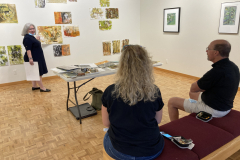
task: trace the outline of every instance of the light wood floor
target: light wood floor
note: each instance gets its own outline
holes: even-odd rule
[[[31,91],[31,83],[26,83],[15,85],[0,87],[0,160],[54,160],[58,159],[63,160],[75,160],[79,159],[84,160],[102,160],[102,143],[105,132],[103,132],[104,125],[102,125],[100,112],[96,115],[82,120],[82,125],[74,118],[70,112],[66,110],[67,85],[65,81],[64,81],[59,78],[44,80],[45,86],[53,91],[49,93],[44,93],[37,91]],[[188,93],[190,86],[196,79],[177,75],[162,71],[155,71],[156,85],[160,88],[165,105],[163,111],[163,119],[161,125],[168,123],[170,121],[167,112],[167,103],[168,99],[174,96],[188,98]],[[80,103],[85,103],[82,100],[83,96],[94,87],[104,90],[109,85],[114,83],[114,75],[109,76],[100,77],[90,82],[79,90],[78,99]],[[240,94],[238,93],[233,108],[240,111]],[[240,159],[240,150],[239,152],[231,156],[228,160],[235,160]],[[188,113],[180,112],[181,117],[188,115]],[[83,83],[85,81],[79,81],[77,84]],[[73,99],[73,92],[71,96]]]

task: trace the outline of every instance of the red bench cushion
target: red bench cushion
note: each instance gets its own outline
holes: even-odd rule
[[[227,115],[221,118],[214,118],[208,122],[206,123],[208,123],[215,126],[220,128],[230,133],[235,137],[239,136],[240,134],[240,112],[235,110],[231,110]],[[196,117],[196,114],[194,113],[193,114],[189,114],[191,115],[189,116]]]
[[[161,132],[162,131],[168,133],[173,136],[179,135],[184,137],[188,139],[192,139],[195,145],[194,147],[191,151],[198,155],[199,159],[203,158],[212,152],[219,148],[233,139],[234,139],[234,136],[226,131],[222,129],[201,121],[190,115],[177,120],[159,127]],[[176,154],[175,156],[177,156],[177,152],[172,152],[170,148],[167,152],[169,153]],[[188,149],[183,149],[177,148],[182,152]],[[167,141],[167,139],[164,140]],[[192,158],[192,153],[191,156]],[[169,155],[172,156],[174,155]]]
[[[155,160],[199,160],[198,155],[188,149],[181,149],[179,148],[169,140],[168,139],[164,139],[165,141],[165,143],[163,151]]]

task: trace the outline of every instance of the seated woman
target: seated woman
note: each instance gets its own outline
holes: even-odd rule
[[[138,45],[127,45],[123,48],[119,63],[119,67],[116,76],[116,83],[108,86],[104,92],[102,98],[102,120],[104,125],[109,128],[109,129],[104,138],[104,147],[108,155],[117,160],[125,160],[132,159],[141,160],[148,159],[146,160],[154,159],[160,155],[164,146],[164,140],[159,130],[158,125],[161,121],[162,117],[162,109],[164,105],[159,88],[154,83],[153,69],[152,62],[146,50],[142,47]]]

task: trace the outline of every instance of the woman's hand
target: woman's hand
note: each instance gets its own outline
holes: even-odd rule
[[[40,41],[40,36],[38,35],[36,35],[36,39]]]
[[[29,59],[29,63],[32,65],[34,65],[33,60],[34,59]]]

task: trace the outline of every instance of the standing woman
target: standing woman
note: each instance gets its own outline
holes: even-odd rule
[[[35,25],[34,25],[30,23],[26,23],[24,27],[22,32],[22,36],[24,36],[23,43],[24,46],[26,50],[24,57],[24,61],[27,62],[28,62],[32,65],[34,65],[34,61],[38,62],[39,68],[40,81],[32,81],[32,90],[35,90],[40,89],[40,92],[50,92],[51,90],[45,88],[42,82],[42,75],[48,73],[48,72],[44,56],[43,51],[41,46],[40,37],[38,36],[34,37],[36,31],[35,29]],[[37,83],[40,86],[38,87],[37,88]]]
[[[120,58],[118,71],[117,71],[115,84],[108,86],[104,92],[102,98],[102,120],[104,125],[109,128],[109,129],[104,138],[104,147],[109,156],[118,160],[131,160],[129,159],[141,160],[145,159],[149,160],[154,159],[160,155],[164,146],[164,139],[160,133],[158,125],[161,121],[162,117],[162,109],[164,105],[159,88],[154,83],[153,69],[152,62],[146,50],[142,47],[138,45],[125,45],[122,51],[122,54]]]

